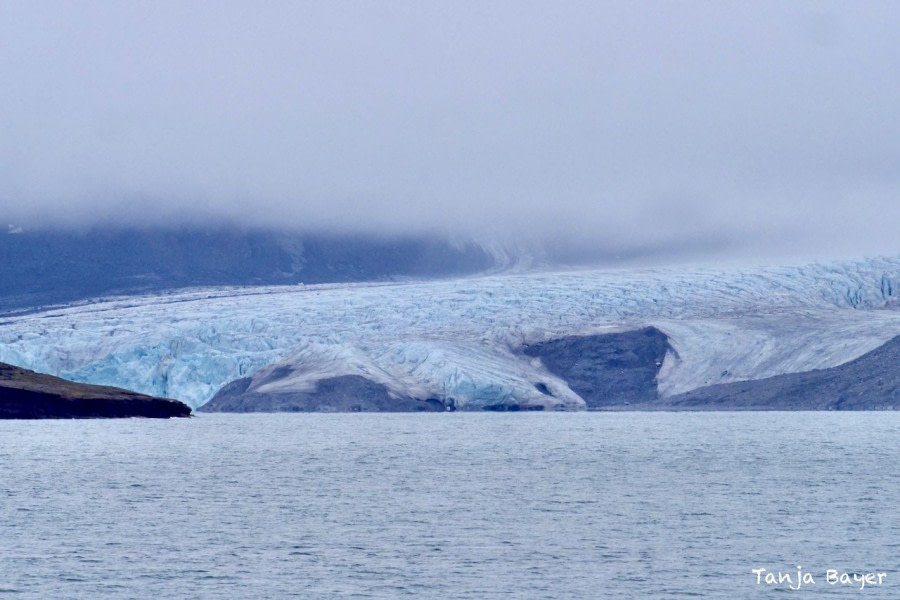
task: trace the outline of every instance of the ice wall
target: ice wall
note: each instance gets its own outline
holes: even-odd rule
[[[537,380],[551,385],[564,403],[579,404],[564,384],[546,373],[538,361],[521,356],[521,345],[567,335],[595,333],[654,325],[668,334],[675,352],[667,357],[660,376],[660,391],[667,395],[707,384],[834,366],[877,347],[900,332],[900,257],[835,264],[736,271],[686,270],[573,271],[499,274],[482,277],[431,282],[207,289],[143,297],[120,298],[0,320],[0,361],[86,382],[121,386],[142,392],[179,398],[196,407],[210,398],[223,384],[282,360],[298,369],[297,386],[328,375],[363,374],[387,385],[423,394],[439,391],[475,403],[505,395],[516,399],[535,394]]]

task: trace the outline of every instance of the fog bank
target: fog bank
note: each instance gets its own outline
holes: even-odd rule
[[[0,215],[15,226],[161,225],[238,223],[246,226],[375,233],[435,232],[507,243],[539,244],[573,256],[639,252],[666,256],[670,251],[721,259],[796,259],[897,253],[900,178],[900,77],[900,5],[888,2],[633,3],[405,2],[378,3],[208,2],[3,2],[0,11]]]

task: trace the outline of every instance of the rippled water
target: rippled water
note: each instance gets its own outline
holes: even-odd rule
[[[900,598],[900,474],[900,416],[895,413],[453,414],[427,415],[205,415],[188,420],[0,422],[0,597],[51,598],[671,598],[817,597]],[[757,584],[752,568],[795,573],[799,564],[817,580],[795,592],[782,585]],[[829,585],[825,570],[886,573],[881,586]]]

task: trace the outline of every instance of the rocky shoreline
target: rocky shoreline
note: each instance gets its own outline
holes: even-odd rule
[[[0,419],[72,419],[95,418],[123,418],[134,417],[157,418],[191,417],[191,409],[185,404],[176,400],[145,395],[118,388],[77,383],[0,362]]]

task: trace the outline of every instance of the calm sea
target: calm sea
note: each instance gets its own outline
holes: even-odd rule
[[[893,413],[699,413],[452,414],[204,415],[188,420],[0,422],[0,598],[549,598],[718,598],[793,597],[900,598],[900,415]],[[799,590],[764,582],[767,571],[789,574],[796,588],[798,564],[807,575]]]

